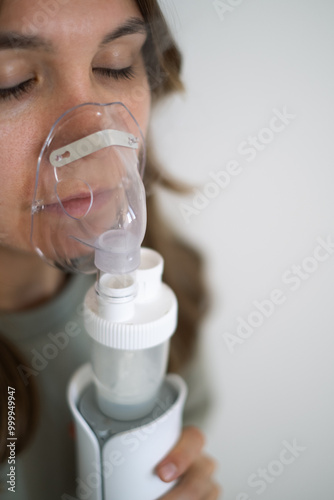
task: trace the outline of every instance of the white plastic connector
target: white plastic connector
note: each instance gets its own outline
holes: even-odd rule
[[[94,287],[89,290],[85,298],[86,320],[85,325],[88,333],[93,339],[101,344],[115,349],[136,350],[144,349],[156,346],[168,340],[175,331],[177,323],[177,300],[173,291],[161,281],[163,269],[163,260],[157,252],[141,248],[142,264],[136,272],[137,276],[138,293],[136,297],[122,304],[114,302],[114,304],[107,300],[103,305],[104,311],[101,315],[101,301],[106,300],[98,297]],[[127,295],[126,288],[122,290],[123,298]],[[134,307],[133,312],[130,313],[130,307]],[[119,312],[112,312],[119,308]],[[123,320],[119,317],[124,314]]]
[[[138,287],[137,302],[140,303],[149,301],[158,296],[162,283],[162,277],[164,262],[160,254],[148,248],[143,248],[141,251],[141,262],[136,274],[137,283]]]
[[[107,321],[120,323],[131,319],[134,313],[134,301],[137,291],[137,286],[134,274],[119,275],[105,274],[100,272],[98,282],[96,286],[98,309],[99,316]]]

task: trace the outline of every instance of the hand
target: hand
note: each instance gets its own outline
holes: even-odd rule
[[[179,481],[172,490],[162,497],[160,500],[216,500],[219,498],[220,490],[219,486],[215,483],[212,477],[216,466],[215,460],[202,453],[205,442],[202,432],[196,427],[190,426],[184,428],[180,439],[176,445],[157,467],[156,471],[158,475],[163,481],[168,482],[180,478]]]

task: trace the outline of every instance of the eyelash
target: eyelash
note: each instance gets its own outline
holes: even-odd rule
[[[19,100],[22,95],[29,92],[35,81],[34,79],[30,79],[21,83],[16,86],[8,88],[0,89],[0,100],[4,101],[13,98]],[[110,78],[112,78],[117,81],[120,80],[129,80],[134,79],[135,73],[132,67],[129,67],[117,70],[108,68],[95,68],[94,71],[98,71],[101,75]]]
[[[130,65],[129,67],[117,70],[109,68],[95,68],[94,71],[98,71],[102,76],[106,76],[106,77],[115,79],[116,81],[119,80],[130,80],[134,78],[135,74],[134,70]]]
[[[9,88],[0,89],[0,99],[3,100],[7,100],[13,97],[14,98],[18,100],[19,100],[21,96],[25,93],[28,93],[30,89],[33,85],[35,81],[34,79],[30,79],[21,83],[16,86]]]

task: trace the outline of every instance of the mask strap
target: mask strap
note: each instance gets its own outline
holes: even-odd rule
[[[109,129],[105,129],[82,138],[63,147],[53,151],[50,155],[50,162],[55,168],[62,167],[72,162],[85,157],[104,148],[111,146],[121,146],[133,149],[138,149],[138,138],[129,133],[117,130]]]

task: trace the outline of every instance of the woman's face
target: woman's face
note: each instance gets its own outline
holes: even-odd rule
[[[98,102],[102,103],[121,101],[128,107],[139,123],[144,134],[147,128],[150,106],[150,92],[142,55],[142,49],[146,36],[143,20],[135,2],[131,0],[0,0],[0,245],[31,252],[30,237],[30,226],[31,208],[38,155],[52,125],[63,112],[72,107],[85,102]]]

